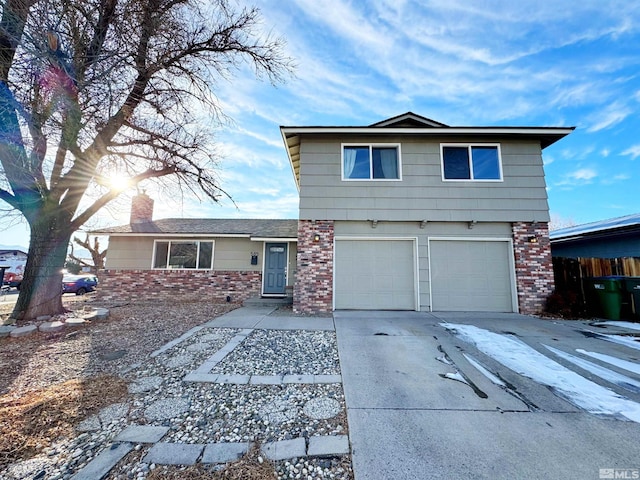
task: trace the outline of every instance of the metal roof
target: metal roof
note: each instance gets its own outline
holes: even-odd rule
[[[254,238],[282,238],[293,239],[297,238],[298,221],[294,219],[205,219],[179,218],[177,219],[164,219],[148,222],[129,224],[108,228],[93,230],[91,234],[118,236],[133,236],[146,235],[163,236],[178,235],[183,236],[188,235],[203,236],[207,235],[218,236],[232,236]]]
[[[551,240],[559,240],[577,237],[590,234],[606,231],[610,231],[624,229],[640,225],[640,213],[603,220],[555,230],[551,231],[549,235]]]

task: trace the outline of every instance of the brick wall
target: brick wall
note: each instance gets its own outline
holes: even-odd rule
[[[130,224],[144,223],[152,221],[153,214],[154,200],[144,193],[141,193],[133,197],[132,202],[130,216]]]
[[[128,301],[143,300],[164,300],[197,301],[201,300],[227,302],[227,296],[231,297],[230,301],[234,303],[240,303],[248,298],[260,295],[262,277],[261,272],[253,271],[199,271],[177,270],[101,270],[99,276],[98,298],[102,300],[124,300]]]
[[[333,259],[334,221],[320,221],[300,220],[298,224],[297,268],[296,281],[294,288],[294,312],[302,314],[316,314],[331,313],[333,306]],[[317,234],[319,236],[318,241],[314,241]]]
[[[554,278],[548,228],[548,224],[544,222],[537,222],[533,223],[519,222],[512,225],[519,309],[521,314],[537,314],[544,310],[547,298],[554,291]],[[537,240],[535,242],[529,241],[533,239]]]

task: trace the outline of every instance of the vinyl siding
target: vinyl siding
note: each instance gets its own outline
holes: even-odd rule
[[[391,137],[382,139],[368,137],[326,138],[302,138],[300,174],[300,219],[366,220],[370,219],[408,221],[425,219],[436,221],[475,221],[484,222],[549,221],[548,207],[540,145],[535,142],[519,142],[511,140],[501,142],[503,182],[454,182],[442,180],[440,152],[440,143],[452,143],[452,138],[431,139],[427,142],[411,137]],[[341,143],[401,143],[402,181],[341,181]],[[454,142],[483,142],[478,138],[470,138]]]

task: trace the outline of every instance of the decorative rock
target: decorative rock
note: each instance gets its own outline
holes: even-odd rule
[[[129,393],[136,394],[149,392],[156,389],[161,385],[162,381],[162,377],[158,376],[151,376],[149,377],[142,377],[138,379],[129,385],[128,388]]]
[[[4,326],[0,326],[0,338],[5,337],[10,335],[10,333],[17,327],[2,325]]]
[[[85,323],[86,323],[84,319],[82,318],[74,317],[70,317],[72,318],[67,318],[65,321],[66,326],[69,327],[80,326]]]
[[[162,420],[174,418],[188,411],[190,405],[188,401],[180,398],[167,398],[165,399],[157,400],[146,409],[144,415],[149,420]]]
[[[65,328],[65,324],[59,321],[55,321],[51,322],[45,322],[39,325],[38,330],[45,333],[52,332],[56,332],[61,330]]]
[[[327,397],[318,397],[320,398],[315,398],[307,402],[303,408],[303,413],[309,417],[315,419],[327,419],[336,416],[341,410],[341,406],[338,401]]]
[[[28,326],[14,328],[10,333],[9,335],[13,338],[25,336],[37,331],[37,327],[34,325],[26,325]]]

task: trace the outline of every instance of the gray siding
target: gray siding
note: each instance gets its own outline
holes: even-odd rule
[[[440,143],[452,142],[451,138],[420,140],[412,137],[366,138],[360,137],[312,139],[303,137],[301,147],[300,182],[300,218],[314,220],[367,220],[372,219],[401,221],[426,219],[433,221],[465,221],[474,220],[486,222],[549,221],[548,207],[540,145],[535,142],[517,142],[512,140],[490,143],[500,143],[502,158],[503,182],[446,182],[442,180],[440,152]],[[401,143],[402,181],[341,181],[341,143]],[[483,142],[478,137],[463,140],[470,142]]]
[[[479,223],[469,230],[467,223],[457,222],[428,222],[425,228],[420,228],[419,222],[388,222],[380,221],[374,229],[370,222],[355,222],[335,221],[334,233],[336,237],[348,237],[371,238],[381,237],[392,238],[418,238],[418,270],[419,302],[421,311],[429,311],[431,305],[429,279],[429,261],[428,238],[454,237],[459,238],[511,238],[511,223]]]
[[[552,242],[551,247],[553,257],[560,257],[575,258],[579,257],[588,258],[609,258],[632,257],[640,257],[640,234],[636,234],[635,237],[631,236],[624,238],[610,238],[586,239],[563,242]]]

